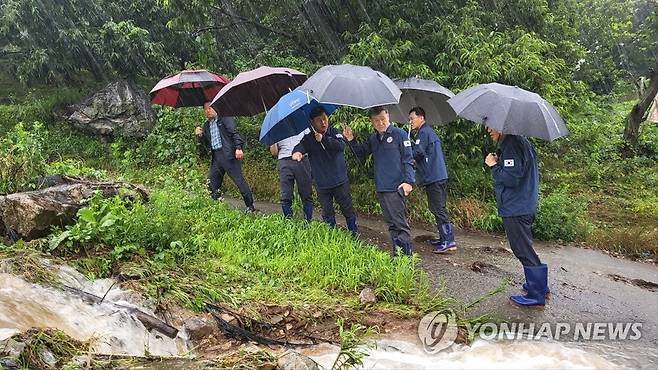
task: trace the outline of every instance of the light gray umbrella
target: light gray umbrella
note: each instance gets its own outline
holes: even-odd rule
[[[563,120],[553,106],[539,95],[514,86],[510,86],[496,83],[488,83],[474,86],[465,90],[448,100],[458,116],[484,125],[502,133],[539,138],[551,141],[560,137],[565,136],[569,133]]]
[[[340,65],[328,65],[321,68],[301,85],[301,89],[307,90],[319,103],[349,106],[365,109],[376,106],[394,104],[399,102],[401,91],[390,78],[380,72],[364,66],[358,66],[347,64]]]
[[[455,95],[450,90],[431,80],[427,80],[416,78],[409,78],[393,81],[399,87],[402,92],[399,104],[388,106],[391,120],[395,122],[404,123],[408,122],[408,113],[413,107],[420,106],[425,110],[426,116],[425,115],[426,122],[432,125],[442,125],[447,124],[456,118],[456,114],[453,109],[446,101]]]

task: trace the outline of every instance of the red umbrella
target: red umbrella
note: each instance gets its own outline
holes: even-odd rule
[[[229,83],[229,80],[223,76],[204,70],[185,70],[175,75],[169,76],[159,81],[150,92],[151,102],[155,104],[165,105],[174,107],[201,106],[206,102],[210,101],[225,85]]]
[[[215,111],[221,116],[251,116],[266,111],[276,104],[281,97],[302,84],[306,79],[306,75],[293,69],[272,67],[260,67],[256,69],[238,74],[234,79],[220,90],[211,103]]]

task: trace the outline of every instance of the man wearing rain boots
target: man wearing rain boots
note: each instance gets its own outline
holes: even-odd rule
[[[293,150],[292,160],[303,161],[304,154],[308,154],[314,181],[315,181],[318,196],[322,209],[322,217],[325,222],[333,227],[337,226],[334,207],[334,199],[338,204],[346,222],[347,227],[355,237],[358,231],[355,211],[353,207],[344,154],[345,144],[342,134],[335,128],[330,126],[328,114],[323,107],[319,106],[310,111],[310,117],[313,130],[304,136],[301,141]]]
[[[415,172],[412,165],[413,159],[410,142],[406,132],[390,124],[388,111],[384,106],[370,108],[368,115],[375,132],[364,143],[357,143],[354,139],[352,129],[347,126],[343,129],[343,134],[348,143],[358,157],[363,159],[372,154],[373,160],[375,184],[377,195],[389,232],[393,246],[394,256],[399,248],[404,255],[410,256],[412,252],[410,229],[407,219],[407,214],[405,198],[412,190],[412,185],[415,181]]]
[[[491,153],[485,159],[486,165],[490,167],[494,181],[494,188],[498,212],[502,219],[505,231],[511,248],[515,256],[519,259],[523,266],[526,281],[523,286],[526,291],[525,295],[510,296],[511,303],[524,307],[539,306],[545,305],[545,296],[549,293],[548,284],[548,272],[547,265],[542,263],[533,248],[533,240],[531,228],[535,218],[538,199],[538,172],[537,155],[532,145],[525,137],[514,135],[502,134],[494,129],[487,128],[490,137],[499,144],[499,155]]]
[[[312,188],[311,169],[308,158],[304,157],[298,161],[292,159],[293,149],[308,131],[307,130],[297,135],[287,138],[276,143],[270,146],[270,151],[273,155],[278,157],[277,170],[278,170],[281,196],[281,204],[283,215],[288,218],[292,217],[293,213],[292,207],[294,186],[296,182],[299,195],[302,201],[302,206],[305,220],[310,222],[312,219],[313,208],[312,197]]]
[[[453,232],[453,226],[450,222],[446,211],[447,185],[448,175],[440,140],[435,131],[425,121],[425,110],[421,107],[414,107],[409,112],[408,118],[411,129],[415,131],[415,140],[412,140],[412,147],[417,175],[417,184],[425,189],[430,211],[435,217],[439,238],[429,241],[434,247],[433,252],[441,254],[456,250],[457,246]]]

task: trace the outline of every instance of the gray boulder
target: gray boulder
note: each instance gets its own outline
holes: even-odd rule
[[[135,199],[140,198],[146,200],[148,196],[144,188],[129,184],[89,181],[84,179],[69,177],[63,177],[67,182],[40,190],[11,194],[0,197],[0,226],[3,226],[2,232],[11,239],[21,238],[28,240],[46,236],[54,225],[61,227],[73,223],[77,212],[93,194],[96,191],[100,191],[104,197],[111,197],[118,195]]]
[[[309,358],[297,352],[293,351],[286,351],[278,360],[277,364],[280,369],[285,370],[320,370],[320,368],[316,362]]]
[[[69,107],[54,114],[82,131],[100,137],[104,140],[120,137],[134,139],[144,138],[154,128],[156,117],[147,94],[133,83],[125,81],[117,81],[109,84],[104,88],[78,104]]]

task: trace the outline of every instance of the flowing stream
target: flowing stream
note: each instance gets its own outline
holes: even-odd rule
[[[58,328],[74,338],[82,341],[93,339],[93,350],[98,353],[141,356],[147,353],[160,356],[180,356],[188,353],[188,341],[182,329],[174,340],[154,331],[150,332],[127,312],[108,302],[139,308],[143,312],[151,313],[141,303],[141,298],[132,293],[112,286],[113,281],[108,279],[89,281],[71,268],[58,266],[59,274],[63,284],[103,297],[107,293],[106,299],[108,303],[90,304],[74,293],[29,283],[17,276],[0,272],[0,340],[34,327],[47,328]],[[417,338],[411,334],[398,333],[394,339],[390,335],[376,340],[375,345],[367,348],[369,354],[364,363],[363,369],[435,369],[444,368],[467,369],[531,369],[564,368],[574,369],[655,368],[658,363],[658,349],[635,347],[622,343],[570,343],[539,341],[494,341],[476,340],[471,346],[455,345],[437,354],[428,354],[423,351]],[[338,353],[338,347],[327,344],[298,350],[326,368],[330,368]]]

